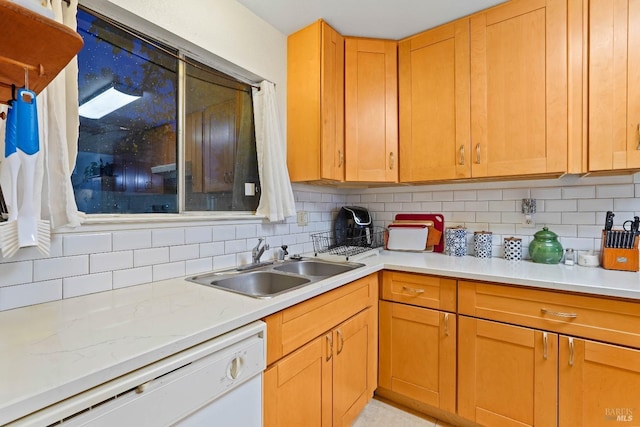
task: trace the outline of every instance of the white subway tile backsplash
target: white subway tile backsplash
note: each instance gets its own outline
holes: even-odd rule
[[[89,255],[79,255],[73,256],[35,260],[34,261],[34,281],[38,282],[53,279],[57,279],[65,277],[70,277],[89,274]]]
[[[442,203],[444,202],[435,201],[431,201],[433,202],[422,202],[421,205],[421,211],[429,213],[437,213],[442,211]]]
[[[185,233],[183,228],[170,228],[166,229],[158,229],[152,230],[152,247],[160,247],[176,245],[181,245],[185,243]]]
[[[63,298],[69,298],[82,295],[106,291],[113,288],[112,274],[114,274],[110,271],[108,272],[72,277],[63,279]]]
[[[574,212],[578,210],[578,205],[577,200],[573,199],[574,200],[549,200],[545,201],[544,209],[538,206],[537,207],[537,211],[542,212],[544,211],[549,212]]]
[[[169,248],[167,247],[160,248],[146,249],[136,250],[133,252],[134,260],[134,267],[139,267],[164,263],[168,263],[170,261]]]
[[[507,189],[503,190],[503,200],[516,200],[520,201],[524,198],[529,198],[531,197],[530,193],[530,189],[526,188],[519,188],[515,189]]]
[[[257,233],[257,224],[250,224],[248,225],[240,225],[236,226],[236,239],[246,239],[255,238],[259,237]]]
[[[126,231],[113,232],[113,250],[117,251],[152,248],[152,230],[128,230]]]
[[[430,192],[416,192],[418,193],[413,193],[413,198],[411,199],[415,202],[419,202],[432,201],[433,199],[433,194]]]
[[[69,256],[105,252],[110,252],[112,249],[112,233],[92,233],[90,234],[71,234],[63,237],[63,252],[64,256]]]
[[[185,229],[185,243],[188,244],[203,243],[212,242],[212,228],[208,226],[206,227],[189,227]]]
[[[118,251],[120,252],[115,252],[100,254],[94,254],[90,255],[90,272],[94,273],[132,268],[134,265],[134,251]]]
[[[516,202],[511,200],[507,201],[489,201],[489,211],[498,212],[516,212]],[[517,213],[522,211],[518,208]],[[518,207],[520,207],[520,205],[518,202]]]
[[[228,254],[241,252],[246,251],[248,247],[247,242],[247,241],[243,239],[241,240],[237,240],[225,241],[225,253]],[[255,241],[251,247],[255,246],[255,243],[257,243],[257,240]]]
[[[635,196],[635,189],[634,184],[620,184],[618,185],[598,185],[596,188],[596,198],[629,198]]]
[[[197,244],[192,244],[190,245],[186,245],[174,246],[170,247],[170,262],[180,261],[192,259],[196,259],[200,257],[200,246]]]
[[[565,224],[590,225],[595,223],[595,212],[576,212],[578,213],[570,212],[563,212],[562,215],[562,223]]]
[[[33,281],[33,261],[20,261],[18,262],[11,262],[0,264],[0,287],[29,283]]]
[[[558,187],[559,188],[532,188],[531,190],[530,197],[536,199],[540,199],[553,200],[562,198],[562,189]]]
[[[488,189],[486,190],[478,190],[477,193],[477,200],[502,200],[502,190],[492,189]]]
[[[486,212],[490,209],[488,208],[489,204],[488,201],[467,201],[469,202],[465,202],[464,207],[465,211],[470,212],[468,211],[482,212]]]
[[[625,198],[621,199],[614,199],[614,209],[616,216],[620,215],[618,211],[623,211],[636,212],[640,211],[640,199],[634,198]]]
[[[595,198],[596,196],[595,186],[577,186],[575,187],[566,187],[562,188],[562,195],[563,199],[570,199]]]
[[[457,201],[455,202],[443,202],[442,205],[442,210],[447,212],[464,211],[465,209],[465,202],[461,201]]]
[[[412,193],[408,192],[404,192],[400,193],[394,193],[392,194],[393,198],[393,201],[398,202],[411,202],[412,200]]]
[[[470,190],[468,191],[454,191],[454,201],[473,201],[477,200],[477,192],[474,190]]]
[[[0,287],[0,311],[41,303],[62,299],[63,295],[62,288],[62,279],[56,279],[5,287]]]
[[[587,211],[600,212],[604,212],[608,211],[613,210],[613,199],[603,198],[599,199],[583,199],[577,200],[578,204],[578,211],[583,212]]]
[[[387,203],[394,202],[394,193],[383,193],[375,195],[375,200],[371,201],[372,202],[376,202]],[[401,200],[395,200],[396,201],[403,201]]]
[[[152,266],[144,266],[146,267],[141,267],[123,270],[113,271],[113,289],[116,289],[131,286],[152,282],[153,281]]]
[[[468,244],[472,247],[473,231],[488,230],[494,233],[493,256],[502,256],[502,241],[504,237],[516,236],[523,239],[523,254],[528,257],[528,246],[534,234],[545,226],[559,235],[563,245],[580,251],[589,250],[599,251],[605,212],[612,209],[616,215],[614,223],[617,228],[625,221],[640,213],[640,178],[635,175],[631,178],[583,178],[567,177],[556,180],[482,183],[458,183],[426,185],[412,187],[357,189],[322,188],[295,184],[303,190],[294,190],[296,208],[309,211],[309,224],[299,228],[295,217],[276,223],[254,221],[242,223],[207,222],[173,226],[166,224],[157,229],[124,227],[111,231],[75,230],[71,232],[52,235],[51,256],[44,257],[34,248],[21,249],[12,259],[0,259],[0,310],[105,290],[131,286],[172,277],[180,277],[252,262],[250,250],[257,242],[256,237],[266,237],[271,249],[265,252],[262,259],[271,259],[282,244],[289,245],[289,254],[313,252],[310,233],[331,231],[339,208],[344,205],[360,205],[370,210],[376,226],[387,226],[397,213],[423,212],[444,213],[446,226],[464,225],[469,229]],[[520,212],[521,198],[536,198],[538,211],[534,216],[535,226],[524,226],[524,215]]]
[[[164,279],[176,278],[186,276],[186,268],[185,261],[180,261],[164,264],[160,264],[152,266],[152,271],[153,281],[166,280]]]
[[[443,202],[448,201],[453,201],[454,199],[454,195],[453,191],[437,191],[432,193],[432,200],[435,201],[439,201]]]
[[[186,274],[191,275],[208,272],[213,270],[213,257],[205,257],[207,258],[202,258],[194,260],[188,260],[185,262]]]

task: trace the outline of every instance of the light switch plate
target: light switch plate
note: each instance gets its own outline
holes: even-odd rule
[[[308,211],[298,211],[297,214],[297,222],[298,226],[307,226],[308,224]]]

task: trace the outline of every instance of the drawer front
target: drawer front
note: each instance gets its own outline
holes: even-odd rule
[[[454,312],[456,309],[456,280],[420,274],[391,271],[384,270],[382,274],[382,288],[381,297],[385,300],[404,303],[422,307]]]
[[[272,363],[368,307],[376,303],[378,298],[378,274],[373,274],[274,314],[264,319],[267,324],[267,365]]]
[[[640,348],[640,303],[612,299],[517,287],[468,281],[458,281],[458,309],[460,314],[519,325],[607,342]]]

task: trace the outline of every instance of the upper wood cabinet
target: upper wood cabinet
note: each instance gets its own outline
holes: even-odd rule
[[[344,181],[344,39],[324,21],[320,20],[288,37],[287,88],[287,157],[290,179],[295,182],[306,181]]]
[[[567,171],[568,73],[567,60],[567,0],[514,0],[472,16],[470,20],[471,72],[471,149],[473,177],[491,177],[559,173]]]
[[[345,177],[347,182],[398,182],[398,114],[397,41],[355,38],[345,38],[345,139],[346,161]]]
[[[470,134],[469,19],[462,19],[401,41],[398,46],[399,66],[400,182],[412,182],[467,178],[471,176]]]
[[[589,141],[589,171],[630,169],[640,168],[640,56],[636,53],[640,52],[640,3],[636,1],[589,0],[589,45],[588,49],[589,57],[588,73],[589,107],[588,133]]]

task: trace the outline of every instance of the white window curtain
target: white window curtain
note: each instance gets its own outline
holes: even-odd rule
[[[286,160],[286,145],[281,130],[275,95],[275,85],[271,82],[263,81],[259,85],[260,89],[253,88],[253,94],[258,170],[260,179],[261,193],[257,214],[265,215],[272,222],[282,221],[287,217],[296,216],[294,197],[289,177]]]
[[[70,177],[75,165],[79,130],[77,69],[77,60],[75,56],[68,66],[37,96],[40,144],[40,150],[34,183],[34,205],[37,211],[36,216],[50,221],[52,229],[63,227],[75,227],[81,224],[82,215],[78,212]],[[53,11],[55,20],[76,30],[76,17],[78,0],[71,0],[69,6],[61,0],[49,0],[49,6]],[[11,184],[8,167],[0,166],[0,183],[6,200],[10,200]],[[4,125],[0,131],[0,146],[4,155]],[[22,192],[18,187],[18,198]]]

